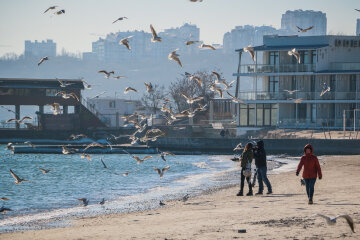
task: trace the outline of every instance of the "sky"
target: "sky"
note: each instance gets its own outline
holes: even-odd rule
[[[0,56],[10,52],[21,54],[24,50],[24,40],[40,40],[53,39],[57,44],[57,51],[61,52],[64,48],[67,52],[78,53],[91,51],[91,43],[96,40],[102,35],[112,32],[132,30],[142,30],[149,31],[149,25],[153,24],[158,32],[168,28],[181,26],[185,23],[196,24],[200,29],[200,39],[207,43],[222,43],[223,35],[236,26],[249,24],[257,26],[268,25],[279,28],[281,24],[281,15],[288,10],[300,9],[321,11],[327,14],[328,24],[327,32],[333,34],[342,33],[348,35],[355,35],[356,27],[356,19],[360,17],[360,12],[353,10],[356,8],[360,9],[360,0],[239,0],[205,0],[195,3],[185,0],[0,0]],[[60,9],[65,9],[66,13],[57,17],[50,13],[44,14],[45,9],[53,5],[58,5]],[[128,20],[112,24],[114,20],[122,16],[127,16]]]

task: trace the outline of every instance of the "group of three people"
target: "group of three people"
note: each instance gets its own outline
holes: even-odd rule
[[[256,173],[259,186],[258,193],[257,191],[256,195],[262,195],[264,188],[264,182],[266,185],[268,190],[267,194],[272,194],[272,187],[270,182],[267,176],[267,161],[266,152],[264,148],[264,142],[261,140],[259,140],[254,148],[252,143],[247,143],[242,154],[240,158],[241,162],[241,179],[240,190],[236,196],[243,196],[244,184],[246,179],[249,187],[249,191],[246,196],[253,196],[253,185],[251,182],[251,168],[252,160],[255,159]],[[297,177],[304,166],[304,168],[302,176],[304,180],[309,204],[313,204],[314,187],[317,177],[322,180],[322,173],[320,165],[317,157],[313,153],[313,147],[308,143],[304,148],[304,154],[301,158],[296,171],[296,175]]]

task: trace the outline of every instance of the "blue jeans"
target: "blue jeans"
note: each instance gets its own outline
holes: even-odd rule
[[[268,192],[272,192],[272,187],[269,180],[268,181],[267,174],[267,167],[261,167],[257,169],[257,177],[259,185],[259,189],[258,192],[261,193],[262,193],[264,188],[263,183],[263,181],[266,185],[268,190]]]
[[[311,178],[309,179],[304,179],[305,181],[306,190],[308,197],[308,198],[312,200],[314,193],[314,187],[316,180],[316,178]]]

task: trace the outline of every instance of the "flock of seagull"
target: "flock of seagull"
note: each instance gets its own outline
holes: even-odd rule
[[[159,129],[148,129],[142,138],[136,135],[144,132],[147,128],[146,115],[138,113],[123,117],[126,123],[134,125],[137,130],[129,137],[132,145],[138,142],[156,141],[158,137],[164,136],[166,134]],[[190,108],[176,115],[168,106],[170,100],[165,98],[161,110],[169,125],[173,123],[181,117],[194,117],[196,112],[207,111],[207,105],[200,105],[192,111],[192,105],[196,102],[201,101],[204,97],[190,97],[183,93],[181,94],[190,106]],[[234,81],[229,83],[222,79],[220,74],[216,72],[212,72],[216,77],[215,82],[210,86],[210,90],[217,93],[222,99],[224,90],[231,98],[234,103],[248,104],[245,101],[234,96],[227,91],[233,86]],[[337,218],[344,218],[347,222],[353,232],[355,232],[353,219],[348,215],[340,215],[333,218],[320,214],[316,214],[315,217],[323,217],[329,225],[335,225]],[[85,152],[90,148],[96,147],[107,148],[107,145],[94,142],[85,147],[80,158],[86,158],[90,161],[92,161],[91,155]],[[168,59],[176,62],[181,67],[180,55],[176,52],[180,49],[176,49],[168,55]],[[62,91],[55,94],[65,99],[72,98],[79,102],[79,99],[75,93],[69,93]],[[199,86],[203,87],[203,82],[199,76],[185,72],[185,76],[191,81],[196,81]],[[141,158],[124,150],[122,150],[136,160],[138,165],[149,159],[153,156],[146,156]],[[150,28],[152,35],[151,42],[162,42],[162,38],[158,36],[154,27],[150,24]],[[15,184],[30,181],[20,177],[10,168],[10,174],[15,180]],[[295,48],[288,51],[288,55],[295,57],[298,64],[301,64],[301,56]],[[251,58],[255,63],[256,57],[254,49],[251,45],[242,49],[243,51],[249,53]],[[79,153],[79,149],[71,149],[63,145],[62,148],[62,154],[74,154]],[[132,50],[129,41],[133,36],[129,36],[120,40],[120,44],[124,45],[128,50]],[[7,123],[11,122],[15,122],[19,124],[25,124],[25,121],[33,118],[26,116],[19,120],[12,118],[7,120]],[[165,172],[169,170],[171,166],[166,166],[161,169],[154,167],[160,178],[164,177]],[[54,116],[61,112],[59,103],[47,104],[51,106]],[[104,74],[105,78],[109,79],[116,72],[112,71],[101,70],[97,72]],[[71,134],[70,139],[75,140],[88,137],[83,134]],[[162,152],[158,150],[160,157],[166,162],[166,156],[175,154],[168,152]],[[323,83],[323,87],[320,97],[330,91],[330,87]],[[65,88],[73,84],[58,79],[61,88]],[[153,87],[151,83],[145,83],[146,90],[149,94],[153,91]],[[302,28],[297,26],[299,32],[305,33],[315,27]],[[82,202],[85,207],[90,203],[86,197],[77,199]],[[207,48],[217,50],[213,46],[202,43],[198,48]],[[137,92],[136,88],[126,87],[124,93]],[[2,206],[0,209],[0,213],[6,213],[12,209]],[[49,60],[49,56],[44,56],[38,63],[38,67],[45,61]],[[194,41],[190,40],[185,43],[188,46],[194,44],[200,43],[200,41]],[[52,13],[55,15],[65,14],[65,10],[63,9]],[[55,9],[59,6],[51,6],[43,12],[46,13]],[[130,172],[130,171],[121,173],[124,177],[132,173],[139,171],[140,169]],[[234,151],[239,151],[243,149],[241,143],[234,148]],[[300,90],[283,90],[291,95]],[[84,85],[86,89],[91,89],[92,86],[83,80]],[[42,174],[47,174],[52,170],[41,168]],[[127,17],[118,17],[113,23],[127,19]],[[191,197],[187,194],[181,199],[185,202]],[[108,140],[114,140],[121,138],[113,135]],[[303,99],[294,99],[294,103],[301,103]],[[98,204],[104,205],[106,201],[104,197]],[[24,142],[29,145],[35,149],[35,147],[30,141]],[[114,79],[126,78],[124,76],[113,76]],[[104,168],[108,168],[101,157],[101,162]],[[3,196],[0,200],[7,201],[11,199]],[[167,205],[161,200],[158,205],[162,206]],[[9,149],[14,145],[8,142],[7,149]],[[202,0],[188,0],[191,2],[202,2]],[[93,98],[97,98],[107,91],[104,91]],[[109,142],[108,147],[113,148]],[[224,88],[218,86],[222,84]],[[359,8],[355,10],[360,12]]]

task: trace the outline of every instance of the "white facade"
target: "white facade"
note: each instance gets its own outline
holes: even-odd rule
[[[302,36],[307,36],[326,35],[327,31],[327,21],[326,14],[320,11],[306,10],[307,11],[299,10],[293,11],[286,11],[286,13],[282,15],[281,24],[281,28],[285,30],[290,34],[298,34]],[[299,33],[297,26],[304,29],[313,26],[314,28],[304,33]]]
[[[47,39],[49,40],[38,42],[36,39],[33,43],[29,40],[25,40],[25,53],[24,51],[25,57],[46,57],[44,56],[55,57],[56,55],[56,43],[53,42],[53,40],[51,40]]]

